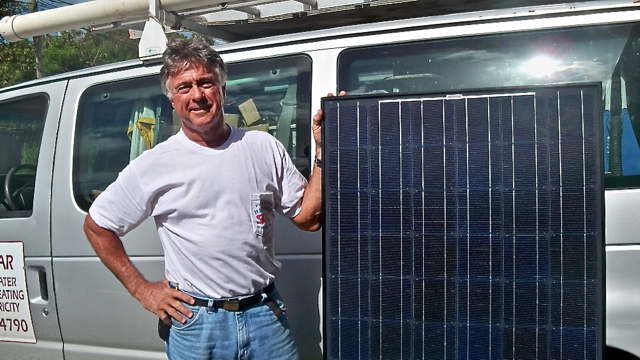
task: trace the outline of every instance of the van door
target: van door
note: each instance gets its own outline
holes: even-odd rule
[[[65,90],[66,82],[57,82],[0,93],[0,183],[2,187],[0,194],[0,250],[1,254],[0,279],[0,339],[8,342],[0,342],[0,351],[3,359],[62,359],[62,346],[53,281],[50,239],[50,200],[54,151],[61,105]],[[24,276],[18,267],[12,269],[12,265],[21,263],[22,250],[24,257]],[[17,251],[7,254],[12,244],[18,244]]]
[[[106,72],[70,80],[61,119],[52,194],[52,248],[61,332],[64,340],[64,359],[164,359],[164,343],[157,335],[157,317],[143,309],[101,262],[83,233],[83,221],[92,202],[117,176],[130,160],[142,151],[138,126],[143,129],[154,118],[154,126],[150,128],[154,144],[173,128],[170,103],[160,90],[157,67]],[[164,277],[163,251],[151,218],[122,239],[123,243],[134,264],[149,280],[156,281]]]
[[[171,105],[159,86],[158,66],[100,73],[70,80],[61,119],[52,194],[52,248],[61,332],[64,339],[64,359],[141,359],[164,358],[164,343],[156,336],[157,317],[143,309],[99,260],[82,231],[83,221],[91,204],[129,162],[147,148],[166,139],[180,129],[180,120],[174,116]],[[274,135],[285,145],[298,168],[308,175],[310,167],[309,151],[310,137],[310,58],[301,55],[273,59],[230,64],[225,112],[227,121],[235,125],[264,131]],[[284,268],[276,283],[285,299],[291,322],[291,328],[299,347],[301,358],[320,359],[317,295],[320,287],[321,260],[320,233],[301,232],[287,219],[278,216],[276,256]],[[135,266],[150,280],[157,281],[164,277],[163,251],[153,220],[149,220],[121,239]]]

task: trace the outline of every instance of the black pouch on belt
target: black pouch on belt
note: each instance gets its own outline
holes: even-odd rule
[[[158,321],[158,334],[160,338],[164,341],[168,341],[171,325],[168,325],[164,323],[160,318]]]

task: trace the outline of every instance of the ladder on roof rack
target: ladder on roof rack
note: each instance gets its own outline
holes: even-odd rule
[[[8,16],[0,20],[0,34],[5,40],[13,42],[39,35],[80,28],[88,28],[92,31],[107,31],[119,28],[142,30],[138,56],[144,60],[155,59],[164,51],[166,40],[165,32],[186,30],[219,39],[227,42],[364,23],[489,10],[508,9],[509,16],[519,16],[512,10],[520,8],[524,14],[553,12],[549,5],[556,5],[557,11],[566,11],[575,7],[590,8],[601,8],[631,6],[634,0],[584,0],[580,3],[569,4],[564,0],[459,0],[452,2],[437,0],[161,0],[130,0],[124,1],[94,0],[86,2],[24,15]],[[245,18],[237,18],[242,13]]]
[[[165,32],[173,30],[187,30],[228,41],[235,41],[244,39],[233,34],[202,24],[210,21],[210,14],[226,10],[233,10],[243,12],[253,19],[261,16],[261,11],[258,6],[283,1],[281,0],[163,0],[161,5],[160,0],[132,0],[124,2],[115,2],[111,0],[96,0],[28,14],[8,16],[0,20],[0,36],[10,42],[14,42],[40,35],[78,28],[87,27],[93,31],[105,31],[125,27],[133,30],[144,24],[139,49],[139,57],[144,60],[160,56],[164,50],[166,41]],[[317,9],[317,0],[289,0],[302,5],[306,9]]]

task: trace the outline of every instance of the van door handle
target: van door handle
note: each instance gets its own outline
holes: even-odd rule
[[[44,268],[39,268],[38,270],[38,274],[40,293],[40,298],[44,301],[48,301],[49,299],[48,290],[48,286],[46,272]]]
[[[30,301],[34,303],[38,303],[42,304],[48,302],[49,298],[48,286],[47,273],[46,268],[42,266],[28,266],[27,271],[27,282],[29,290]]]

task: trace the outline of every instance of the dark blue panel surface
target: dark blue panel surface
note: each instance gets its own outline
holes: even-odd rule
[[[601,359],[604,345],[603,238],[603,168],[601,156],[600,85],[589,84],[464,93],[453,96],[443,94],[402,96],[336,97],[324,99],[323,158],[325,280],[325,353],[329,359]]]

